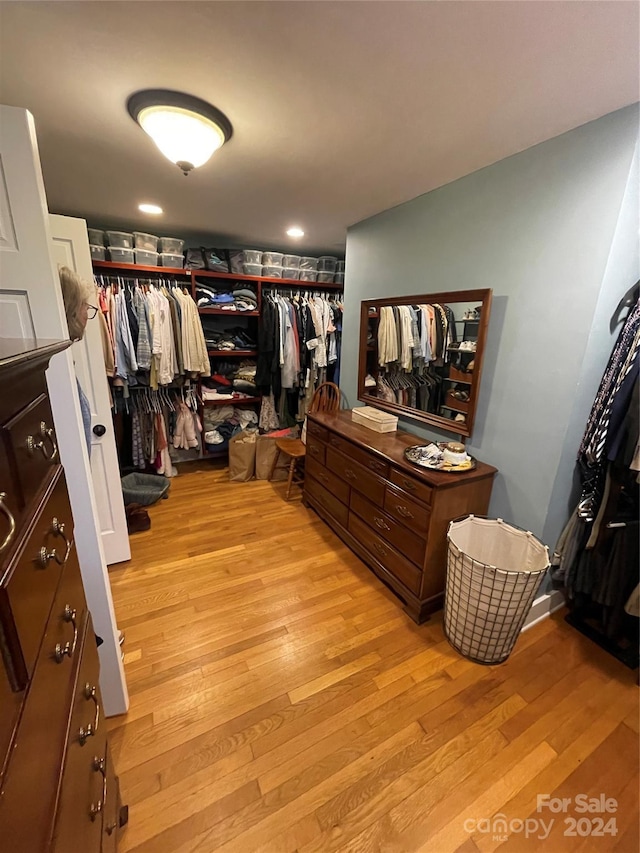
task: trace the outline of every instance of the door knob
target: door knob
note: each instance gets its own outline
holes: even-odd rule
[[[93,427],[93,432],[96,436],[101,437],[106,433],[106,428],[103,424],[98,424]]]

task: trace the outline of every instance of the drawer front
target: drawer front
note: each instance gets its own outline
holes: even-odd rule
[[[384,478],[388,478],[389,470],[389,466],[387,462],[379,459],[371,453],[364,449],[338,436],[331,435],[329,439],[329,446],[343,453],[360,464],[366,469],[372,471],[379,476]]]
[[[107,769],[106,758],[106,726],[102,718],[101,701],[98,684],[99,664],[95,640],[90,621],[86,620],[78,676],[75,684],[68,742],[61,789],[56,818],[54,849],[55,853],[70,853],[75,850],[99,852],[103,825],[103,816],[106,810]]]
[[[110,751],[107,746],[107,781],[104,816],[103,820],[102,853],[114,853],[117,849],[121,802],[119,785]]]
[[[17,480],[12,475],[8,456],[4,444],[0,440],[0,560],[4,559],[11,550],[17,539],[22,515],[22,508],[21,491]]]
[[[425,506],[413,500],[401,491],[391,486],[386,487],[384,502],[384,510],[411,530],[426,538],[429,524],[430,512]]]
[[[310,458],[305,461],[306,469],[306,473],[310,475],[339,499],[343,504],[348,505],[349,501],[349,486],[342,480],[334,474],[326,470],[324,466],[320,464],[313,459]]]
[[[374,503],[382,507],[384,499],[385,482],[377,478],[373,473],[343,454],[329,447],[327,451],[327,467],[350,486],[367,496]]]
[[[6,672],[0,660],[0,790],[5,767],[9,757],[10,747],[18,720],[19,714],[24,694],[13,690]]]
[[[348,516],[348,507],[342,503],[329,491],[310,475],[305,478],[305,493],[314,500],[333,518],[341,525],[346,528]]]
[[[398,552],[387,542],[375,533],[354,513],[349,514],[349,532],[400,582],[408,589],[415,594],[419,594],[421,572]]]
[[[3,427],[3,431],[8,451],[15,461],[15,467],[25,505],[29,504],[44,481],[52,466],[60,463],[49,400],[46,395],[41,395],[30,405],[19,413]]]
[[[316,439],[308,436],[306,446],[306,455],[308,459],[313,459],[321,465],[324,466],[326,461],[326,450],[325,445]]]
[[[64,563],[71,549],[72,519],[64,477],[60,475],[25,546],[8,576],[5,590],[10,614],[14,623],[27,672],[31,673],[34,665],[55,592],[57,588]]]
[[[402,525],[397,522],[389,515],[373,505],[356,493],[352,493],[351,508],[362,519],[380,536],[387,542],[393,545],[410,560],[421,566],[424,558],[425,546],[425,541],[409,531]]]
[[[72,551],[64,571],[43,641],[17,730],[3,785],[3,806],[1,810],[0,829],[8,850],[48,851],[53,827],[52,821],[66,744],[69,716],[78,669],[79,641],[85,631],[93,639],[93,630],[84,602],[78,564]],[[61,617],[67,603],[77,606],[76,623],[78,630],[78,643],[73,647],[74,625]],[[64,649],[70,641],[69,651],[58,664],[55,653],[58,644]]]
[[[329,434],[327,429],[321,426],[309,418],[307,421],[307,436],[313,436],[322,441],[326,441]]]
[[[391,482],[412,497],[431,505],[433,489],[428,485],[413,478],[398,469],[392,468],[390,478]]]

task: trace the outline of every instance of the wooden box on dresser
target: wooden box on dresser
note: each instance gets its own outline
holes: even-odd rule
[[[30,350],[20,341],[0,340],[0,850],[12,853],[94,853],[116,851],[119,826],[126,820],[108,747],[98,680],[99,668],[96,639],[85,600],[81,576],[73,540],[73,523],[63,471],[59,457],[44,373],[52,356],[69,346],[69,342],[38,342]]]
[[[353,422],[350,410],[334,414],[316,413],[308,416],[305,467],[304,501],[314,509],[361,559],[404,600],[406,612],[419,624],[442,605],[445,586],[448,524],[454,518],[472,513],[479,515],[486,514],[496,469],[480,462],[471,472],[455,474],[427,471],[406,461],[403,454],[406,447],[420,442],[416,436],[402,431],[380,434]]]

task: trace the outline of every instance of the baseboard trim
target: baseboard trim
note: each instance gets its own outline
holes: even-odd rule
[[[523,632],[547,618],[565,605],[564,595],[559,591],[555,591],[543,595],[535,600],[525,621],[522,631]]]

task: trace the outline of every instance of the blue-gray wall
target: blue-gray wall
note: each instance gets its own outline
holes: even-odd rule
[[[341,386],[350,405],[357,405],[357,362],[360,301],[365,298],[492,287],[493,303],[476,422],[468,447],[471,453],[499,469],[489,512],[533,531],[552,547],[569,513],[573,465],[589,409],[612,345],[609,318],[621,295],[638,279],[638,220],[636,172],[631,172],[638,134],[637,104],[562,135],[351,227],[348,231]],[[447,436],[406,419],[400,426],[427,439]]]

